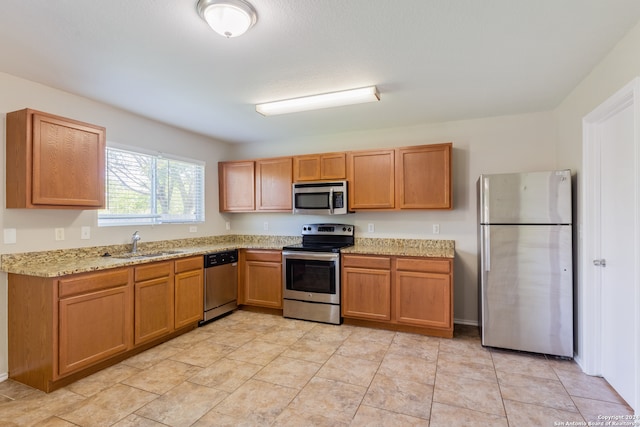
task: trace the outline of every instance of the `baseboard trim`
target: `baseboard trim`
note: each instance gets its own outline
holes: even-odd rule
[[[473,326],[479,326],[479,325],[478,321],[461,319],[454,319],[454,324],[466,325]]]
[[[8,373],[0,373],[0,382],[2,382],[8,379],[9,377],[8,378]]]

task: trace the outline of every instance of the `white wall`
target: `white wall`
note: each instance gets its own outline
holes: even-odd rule
[[[225,234],[224,217],[218,213],[217,162],[229,157],[228,145],[208,138],[154,122],[96,102],[5,74],[0,73],[0,133],[2,140],[0,163],[3,167],[0,177],[0,191],[1,199],[0,220],[1,228],[15,228],[17,232],[17,244],[5,245],[0,232],[0,253],[12,253],[67,248],[119,244],[128,243],[131,235],[135,230],[139,230],[143,241],[151,241]],[[206,222],[198,225],[198,233],[189,233],[187,225],[169,225],[134,227],[97,227],[97,211],[5,209],[4,192],[5,185],[4,158],[6,113],[24,108],[30,108],[103,126],[107,128],[107,141],[189,157],[206,161],[205,178],[207,182],[205,199],[206,207]],[[7,275],[0,272],[0,379],[7,371]],[[91,240],[80,240],[80,230],[82,226],[91,226]],[[55,241],[53,230],[59,226],[65,229],[65,241]]]
[[[640,74],[640,23],[638,23],[594,69],[588,75],[556,109],[553,113],[557,123],[558,135],[558,160],[568,165],[576,172],[577,180],[576,204],[579,208],[582,203],[581,192],[583,191],[581,175],[582,169],[582,118],[592,111],[613,94]],[[583,354],[582,341],[579,336],[589,331],[582,331],[578,322],[577,327],[577,345],[576,352],[578,357]],[[578,273],[576,295],[579,303],[582,299],[582,279]],[[578,249],[578,266],[590,260],[584,260]],[[581,230],[582,225],[580,216],[577,217],[577,229]],[[577,233],[577,245],[579,250],[581,241],[581,233]],[[578,320],[582,317],[590,314],[577,311]]]
[[[456,240],[456,256],[454,278],[454,316],[457,322],[477,323],[477,272],[476,203],[475,183],[480,173],[493,173],[544,170],[567,167],[556,162],[556,130],[551,112],[451,122],[405,128],[369,131],[346,134],[321,136],[262,144],[244,144],[237,147],[233,156],[238,159],[361,149],[393,147],[445,142],[453,142],[453,175],[454,209],[450,211],[414,211],[357,213],[339,217],[326,217],[292,216],[288,214],[227,214],[234,232],[262,234],[298,233],[302,223],[328,221],[356,224],[356,236],[368,237],[431,238]],[[440,224],[440,235],[432,235],[432,224]],[[375,223],[375,234],[367,233],[368,223]],[[264,222],[268,223],[269,231],[263,231]]]

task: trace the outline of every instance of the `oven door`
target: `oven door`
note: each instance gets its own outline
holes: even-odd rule
[[[283,251],[283,299],[335,304],[340,304],[340,253],[320,252],[288,251]]]

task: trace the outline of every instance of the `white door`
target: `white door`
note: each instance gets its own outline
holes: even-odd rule
[[[602,375],[636,412],[640,414],[640,144],[635,130],[640,124],[640,79],[635,79],[583,119],[584,136],[581,216],[582,220],[579,295],[579,346],[581,350],[576,358],[587,374]]]
[[[634,208],[635,198],[629,196],[634,194],[634,171],[633,104],[629,106],[611,117],[602,124],[603,137],[600,145],[601,161],[600,177],[601,181],[600,195],[601,215],[600,224],[601,256],[605,261],[604,266],[592,268],[601,273],[602,345],[602,375],[628,403],[634,404],[634,375],[635,367],[633,330],[635,305],[634,282],[634,234],[630,231],[634,229]]]

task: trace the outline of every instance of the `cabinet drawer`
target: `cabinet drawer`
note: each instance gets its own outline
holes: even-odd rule
[[[135,282],[139,282],[156,278],[169,276],[171,273],[171,269],[172,267],[171,262],[167,261],[167,262],[154,263],[137,267],[135,267]]]
[[[202,269],[204,265],[204,261],[203,256],[194,257],[176,260],[175,263],[175,274],[193,270]]]
[[[282,258],[281,251],[265,250],[247,250],[245,253],[246,261],[254,261],[277,262],[281,262]]]
[[[383,269],[387,269],[387,270],[391,268],[391,260],[389,257],[371,256],[349,255],[344,255],[342,260],[343,266],[348,267],[371,268]]]
[[[426,272],[449,274],[451,270],[451,261],[447,259],[435,259],[413,258],[397,258],[396,263],[396,270]]]
[[[94,273],[70,276],[72,277],[59,280],[59,298],[63,298],[80,294],[94,292],[100,290],[118,287],[127,285],[129,281],[129,268],[110,270]]]

